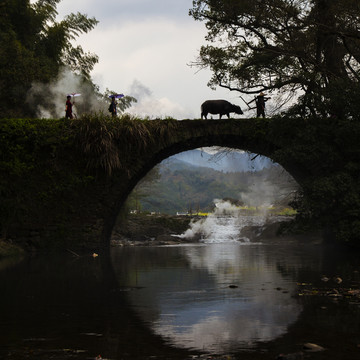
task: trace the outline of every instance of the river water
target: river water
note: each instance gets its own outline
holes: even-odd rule
[[[0,359],[132,359],[190,359],[205,354],[214,359],[276,359],[279,354],[293,354],[301,351],[304,343],[314,343],[326,349],[321,352],[305,352],[305,359],[360,359],[360,307],[357,301],[335,295],[344,287],[359,288],[360,259],[356,254],[314,243],[293,241],[257,241],[253,239],[237,238],[228,220],[228,226],[216,237],[216,226],[208,233],[205,242],[175,246],[131,247],[115,247],[108,258],[104,253],[96,257],[89,255],[77,257],[69,252],[58,254],[40,254],[0,270]],[[340,277],[342,281],[339,285],[333,277]]]

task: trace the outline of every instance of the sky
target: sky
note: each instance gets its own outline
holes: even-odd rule
[[[99,24],[87,34],[80,35],[76,42],[82,46],[84,50],[97,54],[100,58],[91,74],[94,82],[99,85],[102,92],[108,89],[137,98],[138,102],[126,112],[140,116],[183,119],[200,118],[200,104],[207,99],[224,99],[241,106],[245,111],[245,105],[236,93],[220,88],[215,91],[206,86],[211,76],[210,70],[200,70],[188,65],[196,60],[200,47],[206,43],[205,39],[206,31],[205,24],[195,20],[187,14],[192,7],[192,0],[107,0],[106,2],[97,0],[62,0],[58,5],[59,21],[67,14],[80,12],[98,20]]]

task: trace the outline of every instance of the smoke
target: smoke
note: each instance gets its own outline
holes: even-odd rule
[[[278,206],[287,207],[293,199],[295,194],[298,190],[298,185],[288,172],[287,173],[280,165],[274,165],[266,172],[252,173],[252,182],[249,186],[246,192],[240,193],[239,198],[242,203],[250,207],[255,207],[259,210],[263,210],[265,215],[268,208],[272,206]]]
[[[96,92],[93,85],[82,77],[70,71],[68,68],[64,67],[59,72],[57,77],[52,82],[45,84],[37,82],[33,83],[31,88],[28,92],[26,100],[38,118],[60,118],[65,116],[65,106],[67,94],[75,93],[79,93],[82,95],[74,98],[73,97],[74,104],[73,109],[73,113],[79,116],[84,113],[106,111],[108,106],[108,105]]]
[[[82,95],[72,99],[76,101],[73,107],[73,113],[78,117],[85,113],[98,112],[107,112],[109,104],[98,92],[95,86],[81,76],[71,72],[68,68],[64,67],[59,72],[56,78],[48,84],[38,82],[34,82],[27,95],[26,102],[37,117],[42,118],[60,118],[65,116],[65,106],[67,94],[79,93]],[[148,118],[163,118],[170,117],[178,119],[191,118],[193,114],[176,102],[172,101],[167,97],[156,98],[150,89],[135,79],[129,89],[128,94],[138,100],[137,103],[127,110],[128,113],[136,116]]]
[[[137,80],[134,80],[129,89],[129,94],[137,99],[137,103],[128,111],[129,113],[140,117],[159,118],[171,117],[176,118],[182,118],[186,117],[186,112],[184,108],[180,105],[171,101],[171,100],[166,97],[159,98],[155,98],[151,90]]]
[[[215,206],[214,211],[205,218],[197,221],[191,221],[189,229],[185,231],[186,232],[179,236],[180,238],[193,239],[198,239],[205,243],[213,243],[236,242],[240,241],[244,243],[249,243],[250,239],[240,236],[241,230],[246,226],[253,225],[262,226],[266,221],[265,217],[257,216],[241,216],[241,209],[228,201],[216,199],[214,201]]]
[[[262,208],[266,208],[271,206],[275,203],[279,196],[279,188],[275,185],[264,179],[259,179],[257,182],[251,185],[248,192],[240,194],[240,200],[246,205],[250,207]]]
[[[240,203],[244,204],[241,208],[228,201],[214,199],[214,211],[205,218],[197,221],[192,221],[188,230],[179,237],[183,238],[197,240],[208,243],[238,242],[249,243],[249,239],[240,234],[245,226],[256,226],[260,229],[267,223],[277,221],[276,217],[268,217],[270,209],[276,204],[288,202],[290,197],[294,194],[295,185],[293,180],[286,176],[281,184],[277,184],[270,180],[259,177],[256,180],[250,187],[248,191],[240,194]]]

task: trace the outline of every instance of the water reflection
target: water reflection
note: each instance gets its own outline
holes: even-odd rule
[[[90,256],[74,257],[70,254],[44,254],[26,259],[21,263],[0,271],[0,283],[3,294],[0,298],[0,358],[11,360],[28,359],[76,359],[81,360],[94,359],[100,354],[103,359],[191,359],[195,349],[220,352],[234,353],[234,358],[257,360],[274,359],[281,353],[297,353],[304,342],[313,342],[326,348],[324,355],[328,360],[359,359],[360,309],[359,304],[326,296],[291,297],[297,293],[295,283],[312,283],[316,289],[336,286],[334,282],[322,283],[321,276],[340,275],[343,279],[342,287],[360,283],[358,253],[349,254],[309,244],[289,245],[282,244],[246,245],[230,243],[195,246],[173,247],[129,247],[112,249],[112,267],[102,254],[97,259]]]
[[[135,266],[128,270],[127,286],[137,286],[138,291],[128,292],[131,305],[150,326],[153,332],[167,339],[170,343],[180,347],[225,353],[243,348],[253,348],[258,343],[272,340],[286,333],[288,327],[296,321],[302,309],[301,306],[293,296],[296,292],[296,281],[291,274],[307,264],[302,264],[297,254],[294,262],[293,247],[282,247],[278,249],[263,245],[243,245],[239,243],[227,243],[196,246],[173,247],[153,249],[138,249],[131,253],[124,249],[113,250],[113,267],[118,270],[125,252],[127,257],[136,255],[132,262]],[[149,250],[158,253],[158,258],[155,263],[153,255],[149,254]],[[145,251],[151,256],[152,261],[145,260]],[[282,271],[291,267],[294,271]],[[119,274],[124,274],[123,267]]]

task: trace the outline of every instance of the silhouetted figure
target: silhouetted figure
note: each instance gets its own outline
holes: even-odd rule
[[[117,113],[117,105],[115,100],[115,96],[113,96],[112,99],[111,103],[109,107],[109,112],[111,112],[112,116],[115,117],[116,117]]]
[[[72,107],[73,105],[71,102],[71,97],[69,94],[67,97],[65,113],[65,118],[69,119],[73,119]]]
[[[261,117],[265,118],[265,105],[266,101],[270,99],[270,97],[265,97],[265,95],[262,91],[255,99],[250,102],[249,103],[249,104],[254,101],[255,101],[256,105],[257,115],[257,117],[263,116]]]

